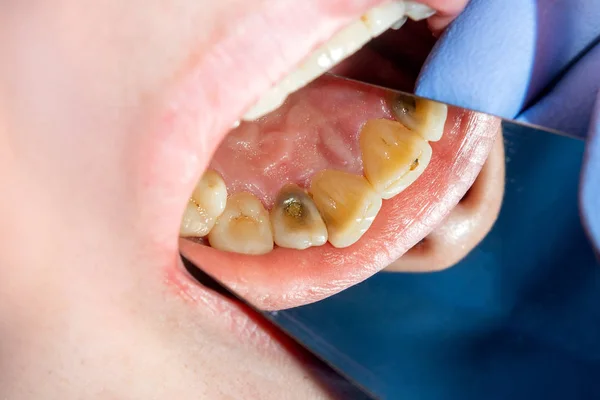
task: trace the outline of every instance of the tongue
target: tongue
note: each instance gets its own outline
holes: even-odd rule
[[[362,175],[362,163],[358,141],[361,126],[369,119],[392,118],[383,90],[330,76],[324,76],[291,96],[282,107],[257,121],[243,123],[226,137],[215,154],[210,167],[222,174],[230,194],[242,191],[249,191],[261,199],[267,208],[271,207],[280,188],[287,183],[294,183],[307,188],[314,173],[326,169],[335,169]]]

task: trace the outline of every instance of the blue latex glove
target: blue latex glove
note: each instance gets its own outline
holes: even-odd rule
[[[600,36],[600,0],[472,0],[465,11],[444,33],[434,48],[423,68],[416,87],[416,94],[452,104],[571,132],[587,139],[587,151],[581,185],[581,204],[583,220],[596,249],[600,249],[600,44],[595,44]],[[584,54],[557,83],[553,82],[567,66],[581,54]]]

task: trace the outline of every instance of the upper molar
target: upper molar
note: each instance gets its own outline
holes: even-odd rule
[[[398,122],[384,119],[368,120],[360,132],[360,146],[362,154],[364,173],[367,179],[383,199],[389,199],[398,194],[415,181],[422,173],[429,163],[432,153],[431,147],[427,141]]]
[[[370,227],[379,211],[383,200],[364,177],[336,170],[325,170],[319,172],[313,177],[310,188],[310,193],[325,222],[328,231],[329,241],[334,247],[340,248],[347,247],[357,242]]]
[[[224,211],[227,199],[227,191],[226,186],[221,176],[216,172],[212,170],[207,170],[197,184],[186,206],[180,227],[180,236],[185,237],[201,237],[206,236],[213,227],[216,220]]]
[[[425,139],[429,141],[438,141],[442,138],[447,116],[447,107],[445,104],[429,100],[406,95],[398,95],[391,103],[391,107],[396,118],[410,129],[418,133]]]
[[[327,229],[314,202],[306,192],[298,186],[294,184],[288,184],[282,188],[275,201],[275,204],[270,214],[274,240],[277,245],[281,247],[299,249],[305,249],[312,246],[320,246],[326,243],[328,238]]]
[[[208,235],[208,239],[211,246],[219,250],[255,255],[269,253],[273,248],[273,237],[268,213],[259,199],[250,193],[242,192],[229,197],[224,212],[217,220],[213,228]]]

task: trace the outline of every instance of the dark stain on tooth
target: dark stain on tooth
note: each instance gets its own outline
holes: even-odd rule
[[[281,190],[276,202],[276,207],[281,207],[284,216],[287,217],[290,223],[298,225],[304,225],[310,223],[311,219],[313,216],[311,210],[307,205],[313,200],[310,197],[305,191],[294,185],[290,185]]]
[[[302,218],[305,212],[304,208],[305,208],[298,200],[294,199],[288,199],[284,201],[284,209],[287,215],[298,219]]]
[[[189,202],[193,204],[199,212],[202,212],[203,208],[200,205],[194,198],[190,197],[189,200]]]
[[[203,237],[195,237],[189,236],[191,237],[184,237],[183,239],[199,244],[207,246],[209,245],[207,240]]]
[[[419,165],[419,160],[418,158],[414,160],[410,167],[410,171],[414,171]]]
[[[402,94],[398,94],[395,103],[394,101],[394,106],[396,110],[399,114],[406,115],[414,113],[416,109],[416,99],[412,96]]]

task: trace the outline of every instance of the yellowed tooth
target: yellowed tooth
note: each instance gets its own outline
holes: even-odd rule
[[[397,119],[410,129],[421,135],[425,140],[432,141],[438,141],[442,138],[445,124],[447,117],[447,105],[429,100],[406,95],[399,95],[391,103],[393,113]]]
[[[430,162],[432,150],[428,142],[419,135],[398,122],[384,119],[368,120],[361,130],[359,142],[362,154],[364,174],[369,182],[383,199],[389,199],[398,194],[415,181],[422,173]]]
[[[185,237],[201,237],[207,235],[213,227],[216,220],[221,214],[225,208],[227,197],[227,191],[225,183],[219,174],[212,170],[208,170],[198,182],[186,207],[180,227],[180,236]]]
[[[361,176],[334,170],[325,170],[319,172],[313,177],[309,191],[326,225],[330,242],[334,247],[341,248],[347,247],[357,242],[369,228],[381,208],[382,202],[381,198],[365,178]]]
[[[297,249],[305,249],[312,246],[320,246],[326,243],[328,236],[326,227],[315,204],[308,194],[301,188],[294,184],[288,184],[282,188],[277,197],[270,215],[271,223],[273,231],[274,243],[281,247]]]
[[[211,247],[224,251],[255,255],[269,253],[273,248],[273,237],[268,213],[259,199],[250,193],[242,192],[229,197],[224,211],[217,220],[213,228],[207,236]]]

